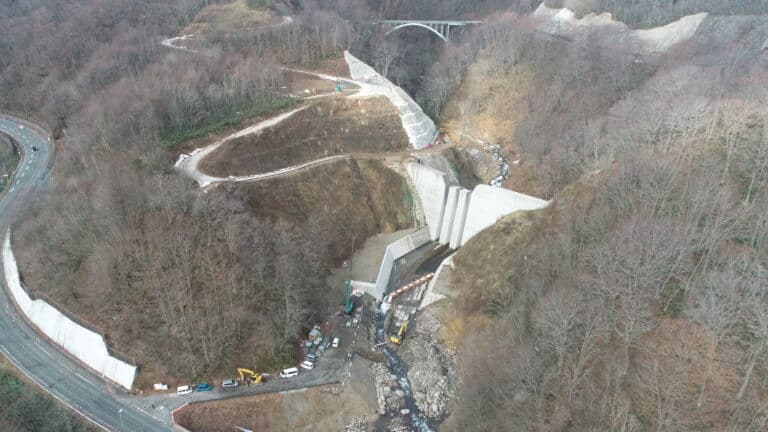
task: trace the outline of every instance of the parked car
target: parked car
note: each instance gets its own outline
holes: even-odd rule
[[[337,348],[339,346],[340,340],[338,337],[334,337],[333,339],[332,346],[333,348]]]
[[[222,387],[226,389],[231,389],[235,388],[240,384],[235,380],[224,380],[222,383]]]
[[[185,386],[181,386],[177,387],[177,395],[184,395],[192,393],[193,390],[191,386],[187,385],[183,385]]]
[[[297,376],[299,372],[297,367],[293,367],[291,368],[285,369],[280,372],[280,377],[283,378],[289,378]]]
[[[323,337],[318,337],[320,338],[315,339],[313,343],[316,346],[320,346],[322,343],[324,339]]]
[[[200,392],[211,391],[213,387],[209,384],[205,383],[200,383],[195,386],[195,390],[198,392]]]
[[[317,358],[318,357],[317,353],[316,353],[313,352],[306,355],[306,359],[311,361],[314,362]]]
[[[302,362],[300,366],[308,371],[313,369],[314,368],[314,364],[312,361],[306,360]]]

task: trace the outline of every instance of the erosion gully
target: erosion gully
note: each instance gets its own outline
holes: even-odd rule
[[[430,432],[438,430],[438,426],[443,419],[430,419],[424,416],[416,403],[408,376],[409,365],[401,358],[396,349],[389,347],[386,330],[387,314],[389,309],[382,301],[375,320],[376,342],[385,356],[388,373],[397,377],[396,381],[404,394],[405,408],[409,410],[410,428],[419,432]],[[431,242],[403,257],[395,263],[394,269],[387,288],[387,294],[399,286],[426,274],[436,271],[441,262],[453,251],[435,242]],[[394,410],[379,418],[373,430],[388,430],[387,425],[393,417],[401,415],[398,410]],[[416,325],[417,314],[411,318],[408,332],[414,332]]]

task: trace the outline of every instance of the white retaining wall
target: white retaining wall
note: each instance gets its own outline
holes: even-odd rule
[[[130,390],[136,374],[137,367],[113,357],[109,353],[103,336],[78,324],[43,300],[33,300],[22,286],[20,281],[17,264],[11,248],[10,233],[8,231],[3,247],[3,261],[4,273],[7,285],[18,306],[25,316],[47,336],[69,353],[105,377]]]
[[[409,163],[406,168],[416,188],[413,192],[418,194],[421,201],[427,225],[428,225],[431,239],[436,241],[440,238],[441,228],[448,190],[448,182],[445,174],[439,171],[427,166],[415,163]]]
[[[506,189],[484,185],[477,185],[471,195],[462,237],[460,245],[464,245],[471,238],[484,229],[494,224],[501,218],[516,211],[539,209],[548,206],[548,201],[543,200]]]
[[[437,131],[433,122],[423,111],[419,105],[404,91],[399,87],[395,85],[368,65],[345,51],[345,59],[349,67],[352,79],[387,88],[385,95],[399,112],[403,127],[409,139],[410,144],[417,150],[428,146],[434,141]]]
[[[375,284],[372,288],[366,284],[359,284],[353,281],[353,286],[357,285],[360,288],[377,299],[382,300],[390,278],[395,261],[416,249],[428,243],[430,240],[429,230],[425,227],[388,245],[385,250]]]

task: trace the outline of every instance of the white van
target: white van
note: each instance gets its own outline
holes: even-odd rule
[[[298,368],[294,367],[286,369],[285,369],[280,372],[280,377],[283,378],[288,378],[297,376],[299,372]]]
[[[188,385],[184,385],[186,386],[181,386],[177,387],[177,395],[184,395],[192,393],[192,387]]]

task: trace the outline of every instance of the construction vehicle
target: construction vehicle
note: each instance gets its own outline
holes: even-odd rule
[[[351,258],[347,269],[348,271],[348,277],[346,281],[345,287],[344,302],[343,312],[347,315],[351,315],[354,309],[355,305],[351,298],[351,282],[353,261],[352,257],[354,256],[355,244],[355,237],[353,237],[352,242]]]
[[[390,341],[393,343],[397,344],[401,344],[409,323],[410,322],[406,321],[400,327],[397,333],[390,336]]]
[[[251,370],[243,368],[237,368],[241,381],[243,381],[247,384],[261,384],[263,379],[262,375]]]
[[[345,295],[344,299],[345,301],[343,311],[345,315],[351,315],[354,309],[355,305],[351,298],[351,279],[347,279],[345,289]]]

